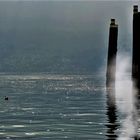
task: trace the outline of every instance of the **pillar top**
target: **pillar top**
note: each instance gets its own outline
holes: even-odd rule
[[[133,12],[136,13],[138,12],[138,5],[134,5],[133,8]]]
[[[112,27],[116,27],[119,26],[115,23],[115,19],[113,17],[111,20],[110,26]]]
[[[111,19],[111,25],[115,25],[115,19]]]

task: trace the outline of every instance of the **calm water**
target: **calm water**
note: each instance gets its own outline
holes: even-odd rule
[[[100,75],[66,75],[38,74],[36,75],[0,75],[0,139],[23,140],[50,140],[48,139],[55,140],[69,139],[74,140],[86,140],[90,139],[95,140],[115,139],[117,136],[119,128],[119,122],[117,118],[118,114],[117,114],[115,106],[110,106],[110,99],[106,97],[105,83],[105,79]],[[5,95],[9,97],[8,101],[4,100]]]

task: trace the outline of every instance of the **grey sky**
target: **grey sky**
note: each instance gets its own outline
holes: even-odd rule
[[[116,18],[117,22],[119,25],[119,51],[122,50],[125,52],[131,51],[132,19],[132,12],[133,4],[136,4],[136,2],[118,2],[109,1],[103,2],[104,1],[96,2],[98,1],[78,2],[69,1],[67,2],[62,1],[36,2],[31,1],[29,2],[20,2],[0,2],[0,50],[0,71],[30,71],[39,72],[43,71],[46,72],[60,71],[58,72],[67,71],[97,71],[101,66],[106,64],[106,58],[108,38],[108,31],[110,20],[110,18]]]

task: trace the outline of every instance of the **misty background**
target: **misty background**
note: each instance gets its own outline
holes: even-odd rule
[[[0,72],[40,72],[77,73],[81,72],[86,73],[91,73],[100,71],[102,67],[104,72],[105,70],[106,62],[108,45],[108,41],[110,18],[116,18],[116,22],[119,24],[118,53],[128,53],[131,57],[132,37],[132,22],[133,4],[139,4],[135,2],[108,1],[90,1],[86,2],[82,1],[41,1],[43,2],[35,1],[18,1],[12,2],[4,1],[6,2],[0,1]]]

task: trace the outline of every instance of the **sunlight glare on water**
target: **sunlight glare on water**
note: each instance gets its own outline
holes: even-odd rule
[[[106,97],[104,85],[104,80],[101,76],[91,75],[63,75],[41,74],[36,75],[0,75],[0,86],[1,90],[0,97],[1,102],[0,109],[0,121],[1,119],[0,128],[0,138],[5,139],[25,139],[29,138],[34,140],[38,139],[42,140],[47,138],[56,140],[57,139],[104,139],[106,136],[107,127],[106,129]],[[5,96],[9,97],[8,101],[3,100]]]

